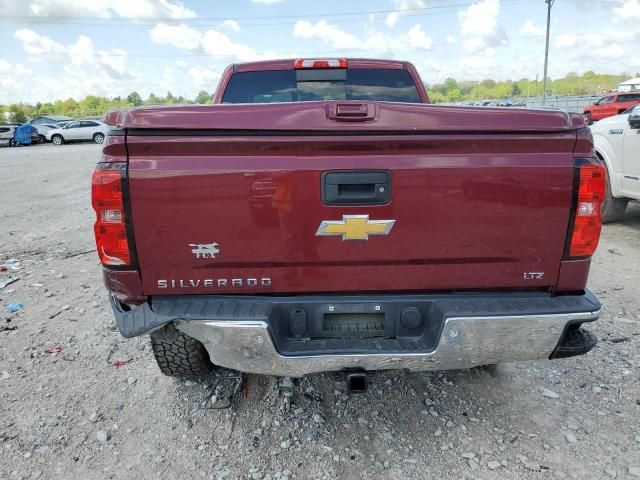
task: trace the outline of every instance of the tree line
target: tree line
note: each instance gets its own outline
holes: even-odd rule
[[[212,94],[203,90],[193,99],[189,99],[182,96],[174,96],[170,91],[164,96],[158,96],[152,93],[144,101],[139,93],[135,91],[124,97],[117,96],[112,98],[90,95],[79,101],[71,98],[64,100],[58,100],[51,102],[28,104],[23,103],[0,106],[0,123],[26,123],[29,118],[33,118],[39,115],[63,115],[75,118],[87,116],[100,116],[115,108],[133,107],[147,105],[194,104],[209,104],[212,100]]]
[[[50,114],[63,115],[75,118],[86,116],[102,115],[111,109],[147,105],[188,104],[209,104],[213,95],[201,90],[193,100],[167,92],[166,96],[158,96],[152,93],[144,100],[139,93],[134,91],[124,98],[119,96],[111,98],[90,95],[79,101],[71,99],[32,104],[23,103],[0,106],[0,122],[23,123],[38,115]],[[468,102],[499,99],[520,99],[542,95],[542,80],[528,79],[498,81],[487,79],[480,81],[458,81],[449,77],[441,84],[426,84],[432,103]],[[615,90],[619,84],[633,76],[627,72],[618,75],[606,74],[597,74],[591,70],[583,74],[571,73],[564,77],[556,80],[548,79],[547,95],[595,95]],[[640,72],[634,75],[640,77]]]
[[[511,80],[497,81],[490,79],[479,81],[457,81],[451,77],[440,84],[427,85],[431,102],[437,103],[448,102],[469,102],[486,100],[509,99],[519,99],[542,96],[543,82],[540,80],[525,78],[515,81]],[[581,75],[573,72],[562,78],[554,80],[548,78],[547,85],[547,95],[596,95],[616,90],[620,83],[635,75],[627,73],[622,73],[618,75],[606,74],[597,74],[592,71],[588,71]],[[634,76],[640,76],[639,72]]]

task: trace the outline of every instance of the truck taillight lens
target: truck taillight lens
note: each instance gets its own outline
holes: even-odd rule
[[[340,68],[347,68],[347,60],[343,59],[299,59],[294,62],[295,69],[317,69]]]
[[[123,193],[124,179],[124,164],[100,164],[93,174],[92,181],[92,205],[96,213],[96,221],[94,225],[94,230],[98,254],[103,265],[110,266],[132,266],[132,261],[126,223],[126,216]]]
[[[602,224],[601,210],[605,195],[605,183],[606,179],[603,165],[595,160],[579,160],[576,166],[575,181],[575,209],[573,215],[574,220],[569,248],[569,257],[591,257],[598,246]]]

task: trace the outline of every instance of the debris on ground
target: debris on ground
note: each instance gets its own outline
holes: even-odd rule
[[[11,277],[4,279],[0,279],[0,289],[3,289],[9,285],[18,281],[20,279],[17,277]]]
[[[68,255],[92,250],[91,226],[95,218],[89,202],[88,180],[101,151],[93,145],[70,145],[63,147],[40,146],[23,150],[46,152],[28,158],[14,150],[0,149],[0,178],[16,178],[0,190],[0,203],[14,208],[6,222],[11,228],[0,231],[0,265],[19,267],[0,272],[0,279],[21,278],[0,292],[0,479],[89,478],[160,478],[293,480],[314,479],[420,480],[424,478],[506,480],[640,478],[640,305],[636,299],[640,267],[640,204],[629,204],[625,223],[604,225],[600,249],[592,261],[589,288],[598,294],[603,305],[601,319],[585,326],[601,340],[586,356],[499,365],[490,373],[484,369],[431,373],[387,371],[371,374],[367,393],[350,396],[330,372],[286,380],[247,374],[226,411],[199,408],[214,376],[180,381],[160,374],[147,336],[125,340],[118,332],[104,290],[99,262],[94,254]],[[234,381],[211,393],[220,404],[236,386]],[[5,311],[5,305],[17,301],[27,306],[14,315]],[[608,254],[607,249],[617,249],[625,256]],[[17,286],[19,298],[7,291]]]
[[[12,303],[8,305],[7,304],[6,311],[10,313],[15,313],[19,311],[19,310],[23,308],[23,305],[18,303]]]
[[[59,345],[56,346],[52,348],[46,348],[44,349],[44,353],[52,355],[56,355],[62,353],[63,351],[63,347]]]

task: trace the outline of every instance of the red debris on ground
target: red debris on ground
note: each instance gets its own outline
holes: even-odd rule
[[[47,348],[43,351],[47,354],[50,354],[55,355],[60,353],[64,350],[63,349],[60,345],[57,346],[53,348]]]
[[[247,399],[249,395],[249,390],[248,383],[246,380],[243,382],[242,389],[242,397],[243,399]]]

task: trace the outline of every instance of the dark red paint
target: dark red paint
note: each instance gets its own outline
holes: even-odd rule
[[[221,293],[419,292],[473,290],[576,291],[585,287],[589,262],[562,262],[569,222],[576,155],[589,155],[592,147],[585,135],[576,133],[586,125],[580,115],[551,110],[496,109],[407,104],[375,103],[375,116],[362,122],[342,122],[330,119],[334,101],[259,105],[225,105],[143,108],[110,113],[107,121],[127,130],[128,168],[133,226],[140,272],[104,272],[107,285],[121,300],[138,302],[146,295]],[[389,170],[392,178],[391,202],[387,205],[350,207],[322,205],[320,192],[322,172],[329,170]],[[393,219],[397,222],[388,236],[370,237],[369,241],[343,241],[338,237],[316,237],[316,232],[322,220],[341,220],[343,214],[368,214],[371,219]],[[203,280],[271,278],[271,286],[207,288]],[[196,259],[188,244],[218,242],[220,251],[215,259]],[[105,145],[105,161],[121,161],[126,157],[121,138]],[[190,288],[158,288],[158,280],[182,280]],[[544,272],[543,279],[526,279],[527,272]],[[256,64],[245,68],[265,68],[265,64]]]

